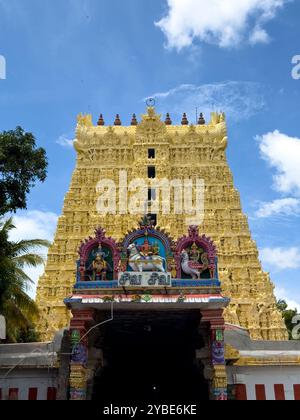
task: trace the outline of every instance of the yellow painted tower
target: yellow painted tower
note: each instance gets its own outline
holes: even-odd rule
[[[226,309],[225,318],[227,322],[248,328],[253,339],[258,340],[284,340],[289,338],[280,313],[277,309],[273,285],[268,274],[263,272],[256,243],[252,240],[247,218],[242,211],[239,194],[234,186],[232,174],[226,160],[227,130],[224,114],[212,113],[211,120],[207,125],[201,114],[198,125],[190,125],[185,114],[180,126],[172,125],[169,114],[164,122],[151,106],[139,124],[133,116],[131,127],[123,127],[118,116],[113,127],[105,127],[102,115],[95,127],[90,116],[79,115],[74,146],[77,152],[77,161],[70,188],[65,198],[63,212],[59,219],[54,242],[49,252],[45,274],[40,278],[37,295],[37,302],[41,312],[39,328],[44,339],[50,339],[56,331],[68,325],[70,316],[63,301],[70,295],[75,282],[76,264],[80,242],[93,235],[96,228],[103,227],[108,235],[119,241],[131,230],[135,228],[145,209],[139,214],[123,214],[124,203],[120,203],[120,171],[126,171],[128,183],[137,178],[141,178],[148,182],[150,178],[174,180],[189,180],[196,184],[197,179],[204,179],[204,219],[198,230],[213,239],[217,247],[219,260],[219,273],[224,295],[231,299],[231,305]],[[175,240],[186,234],[188,229],[187,222],[190,214],[175,214],[173,196],[169,214],[164,214],[161,207],[157,215],[157,225],[164,229]],[[99,197],[99,181],[112,180],[116,186],[116,214],[104,215],[97,210],[97,204]]]

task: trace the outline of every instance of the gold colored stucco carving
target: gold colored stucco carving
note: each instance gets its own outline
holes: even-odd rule
[[[139,125],[127,127],[121,126],[109,127],[93,125],[91,116],[79,115],[74,146],[77,152],[77,160],[69,191],[65,197],[63,211],[59,219],[54,242],[49,251],[47,264],[44,275],[40,279],[37,294],[37,302],[41,312],[39,326],[43,339],[51,339],[56,331],[68,325],[70,315],[62,301],[71,294],[75,280],[76,262],[78,258],[78,248],[82,240],[92,235],[97,227],[102,226],[108,235],[120,241],[127,232],[137,227],[137,222],[142,215],[98,214],[96,209],[97,197],[96,186],[101,179],[112,179],[118,184],[120,170],[127,171],[129,181],[137,177],[147,179],[147,169],[150,164],[156,166],[156,176],[161,179],[193,179],[202,178],[205,182],[205,204],[204,221],[199,230],[213,239],[218,250],[219,262],[219,272],[224,294],[231,298],[231,303],[225,312],[226,322],[248,328],[253,339],[278,340],[288,339],[288,335],[282,318],[276,307],[273,285],[268,274],[263,271],[259,258],[257,246],[252,239],[247,218],[242,211],[239,193],[234,186],[233,177],[226,158],[226,150],[228,142],[225,114],[213,113],[209,124],[198,126],[171,126],[164,124],[153,108],[149,108]],[[160,213],[158,217],[158,225],[163,228],[175,239],[187,233],[186,215],[171,214],[167,215]],[[155,148],[156,152],[155,159],[148,159],[148,148]]]

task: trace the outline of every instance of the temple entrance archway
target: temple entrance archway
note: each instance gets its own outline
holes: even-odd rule
[[[197,352],[205,347],[207,339],[199,328],[200,322],[200,312],[196,310],[184,311],[118,312],[115,320],[104,329],[95,345],[103,351],[104,366],[96,372],[93,389],[93,399],[104,405],[111,403],[130,402],[137,403],[152,402],[156,403],[173,402],[178,403],[182,402],[189,403],[209,399],[209,384],[204,378],[203,366],[196,356]]]

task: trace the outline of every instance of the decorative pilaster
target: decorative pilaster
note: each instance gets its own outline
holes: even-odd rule
[[[73,364],[71,365],[70,380],[70,400],[75,401],[85,401],[86,399],[87,383],[87,372],[86,368],[82,365]]]
[[[87,392],[87,385],[88,373],[87,369],[88,353],[88,338],[86,335],[90,326],[94,322],[93,311],[73,311],[73,317],[70,328],[71,332],[71,340],[72,350],[70,376],[70,400],[86,400]]]
[[[202,322],[207,322],[210,329],[210,338],[211,360],[212,371],[211,388],[211,400],[227,400],[227,378],[225,356],[225,349],[224,336],[225,322],[223,317],[222,310],[209,310],[207,311],[203,311],[202,316]]]
[[[226,366],[224,365],[218,365],[214,366],[214,376],[212,384],[211,393],[211,398],[212,400],[221,401],[225,401],[228,399],[227,390],[227,384],[228,386],[227,379]]]

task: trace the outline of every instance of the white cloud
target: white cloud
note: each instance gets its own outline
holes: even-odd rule
[[[253,82],[226,81],[222,82],[197,86],[189,84],[182,84],[168,91],[156,93],[150,96],[159,100],[159,106],[163,111],[168,112],[172,111],[172,117],[181,119],[183,111],[190,116],[190,122],[195,122],[196,108],[198,106],[198,111],[204,113],[208,120],[210,113],[213,109],[225,112],[228,117],[236,121],[249,118],[264,108],[265,103],[261,85]]]
[[[67,138],[69,137],[65,135],[61,135],[57,140],[56,143],[63,147],[72,148],[73,148],[74,142],[74,140]]]
[[[155,24],[164,32],[167,38],[169,48],[175,48],[179,50],[183,48],[191,46],[195,40],[211,44],[215,44],[221,47],[228,47],[237,46],[244,42],[248,42],[253,44],[260,43],[265,43],[269,41],[269,36],[263,26],[269,21],[275,18],[277,13],[289,0],[188,0],[167,0],[168,6],[168,14]]]
[[[277,191],[284,193],[293,193],[300,195],[300,138],[291,137],[276,130],[274,132],[270,132],[262,136],[258,136],[257,139],[258,140],[262,158],[268,162],[271,167],[275,168],[277,173],[274,176],[274,186]]]
[[[259,26],[257,26],[253,31],[249,39],[250,43],[250,44],[254,45],[258,43],[261,43],[266,44],[270,42],[270,38],[267,32]]]
[[[297,309],[298,313],[300,313],[300,299],[291,298],[289,292],[283,288],[279,287],[276,287],[275,292],[275,294],[278,300],[285,300],[288,305],[288,308],[293,310],[296,309]]]
[[[27,211],[25,212],[21,212],[13,216],[13,221],[16,228],[10,233],[10,240],[15,241],[26,239],[45,239],[51,241],[53,241],[57,223],[58,217],[57,215],[51,212],[31,211]],[[41,266],[36,268],[27,268],[24,270],[29,277],[34,281],[34,285],[28,294],[32,297],[35,297],[37,283],[39,278],[44,273],[44,267]],[[46,257],[47,250],[40,250],[36,251]]]
[[[30,287],[28,291],[26,293],[33,299],[35,299],[36,295],[36,292],[39,279],[43,274],[45,270],[44,266],[40,266],[35,268],[32,267],[28,268],[28,267],[24,269],[24,271],[27,275],[33,282],[34,283],[28,287]]]
[[[260,218],[265,218],[274,216],[278,215],[289,216],[295,216],[300,215],[300,200],[295,198],[284,198],[282,199],[278,199],[271,202],[267,202],[261,203],[260,207],[256,213],[256,216]]]
[[[44,239],[52,241],[54,235],[58,217],[57,215],[51,212],[33,211],[28,211],[24,212],[20,212],[13,216],[13,221],[16,228],[11,232],[10,239],[14,241],[25,239]]]
[[[279,248],[265,248],[260,250],[260,256],[263,264],[274,271],[280,271],[288,269],[296,269],[300,268],[300,249],[296,247],[284,248],[277,247]]]
[[[6,60],[4,56],[0,55],[0,80],[5,80],[6,78]]]

